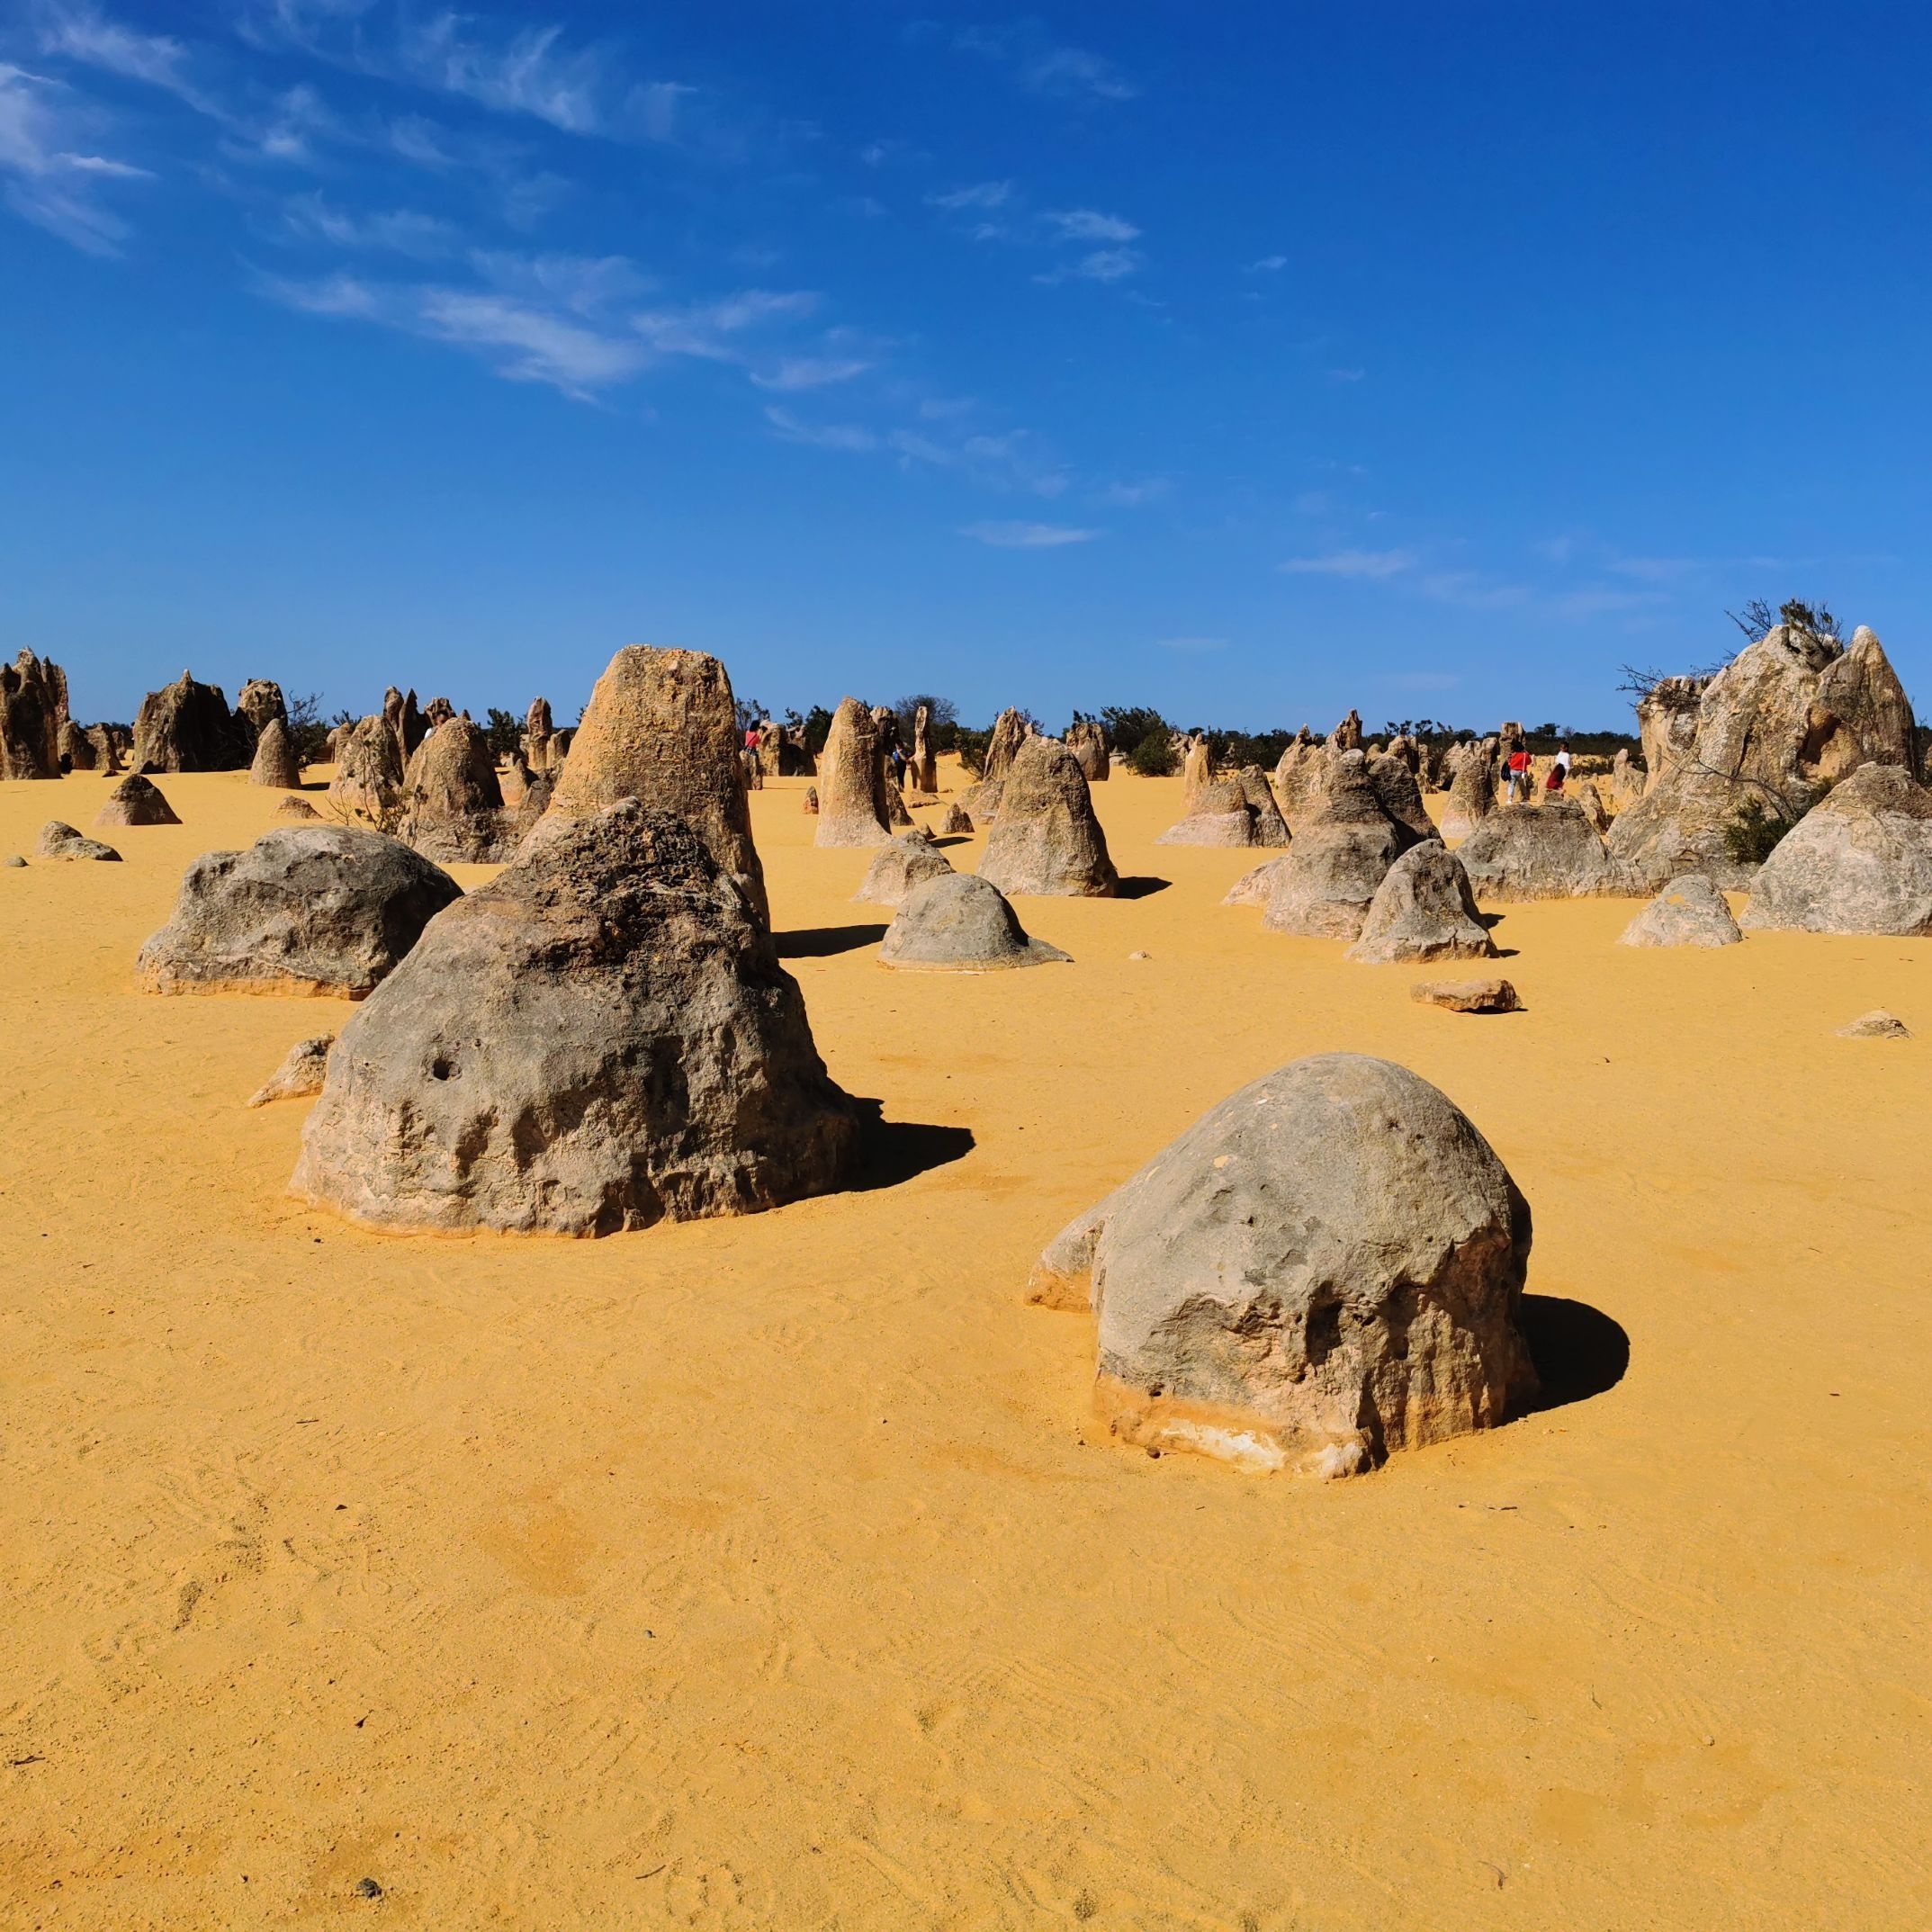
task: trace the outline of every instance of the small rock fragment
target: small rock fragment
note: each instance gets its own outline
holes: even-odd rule
[[[1910,1029],[1894,1015],[1883,1008],[1865,1013],[1838,1030],[1838,1037],[1852,1038],[1879,1038],[1905,1039],[1912,1037]]]
[[[1451,981],[1419,981],[1410,987],[1411,998],[1418,1002],[1435,1004],[1455,1012],[1497,1013],[1518,1011],[1520,1003],[1517,993],[1512,983],[1501,977],[1485,977]]]

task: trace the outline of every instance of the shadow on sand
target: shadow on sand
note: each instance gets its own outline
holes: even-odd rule
[[[889,928],[881,922],[846,926],[802,929],[773,935],[778,958],[832,957],[881,942]]]
[[[1616,1386],[1628,1370],[1631,1350],[1629,1334],[1617,1321],[1587,1304],[1566,1298],[1525,1294],[1521,1303],[1521,1325],[1541,1382],[1541,1394],[1524,1413],[1540,1413],[1593,1397]]]
[[[963,1158],[976,1145],[970,1128],[917,1122],[893,1122],[883,1119],[883,1104],[877,1101],[863,1100],[858,1103],[867,1111],[861,1129],[860,1165],[851,1189],[856,1191],[869,1191],[897,1186],[926,1172]]]
[[[1117,897],[1127,900],[1141,899],[1169,888],[1172,882],[1164,878],[1144,876],[1122,876],[1119,881]]]

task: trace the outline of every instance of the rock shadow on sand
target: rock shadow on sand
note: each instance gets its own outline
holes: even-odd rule
[[[1524,1414],[1546,1412],[1604,1394],[1619,1383],[1628,1370],[1631,1352],[1630,1336],[1619,1322],[1588,1304],[1563,1297],[1525,1294],[1521,1301],[1520,1324],[1540,1378],[1541,1392]]]
[[[860,1099],[857,1103],[864,1111],[858,1170],[849,1184],[849,1191],[873,1191],[902,1185],[924,1173],[964,1158],[977,1145],[971,1128],[923,1122],[889,1121],[883,1118],[883,1102]]]
[[[836,956],[881,943],[888,929],[885,923],[865,923],[853,925],[811,928],[774,933],[774,940],[778,958],[821,957]]]
[[[1172,881],[1161,877],[1147,876],[1120,876],[1115,896],[1124,900],[1137,900],[1147,897],[1170,888]]]

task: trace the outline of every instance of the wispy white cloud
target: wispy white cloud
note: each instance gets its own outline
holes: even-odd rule
[[[810,316],[821,301],[814,292],[750,289],[714,301],[688,305],[680,309],[644,310],[631,317],[632,327],[659,353],[729,363],[744,363],[751,350],[742,337],[765,324]]]
[[[427,259],[450,255],[458,244],[460,235],[451,223],[415,210],[400,209],[358,214],[331,205],[319,190],[292,198],[283,206],[283,228],[294,238],[351,251],[386,251]]]
[[[1062,239],[1126,243],[1137,239],[1142,230],[1121,217],[1090,209],[1045,211],[1040,219]]]
[[[801,355],[782,357],[769,371],[752,371],[750,380],[760,388],[777,391],[795,391],[811,390],[848,382],[866,373],[873,364],[861,359]]]
[[[431,15],[406,30],[398,50],[403,64],[415,78],[499,112],[531,115],[569,133],[589,134],[601,130],[607,115],[602,98],[607,78],[604,57],[592,49],[567,47],[561,25],[526,28],[493,43],[474,31],[474,21],[452,11]]]
[[[952,190],[930,193],[926,198],[929,204],[950,211],[994,210],[1007,205],[1013,196],[1013,184],[1009,180],[992,180],[966,185]]]
[[[1245,273],[1254,274],[1270,274],[1281,272],[1288,266],[1289,258],[1286,256],[1277,254],[1262,256],[1245,265]]]
[[[777,405],[767,408],[765,417],[783,441],[842,453],[863,454],[875,452],[882,448],[882,440],[876,433],[859,426],[846,424],[812,425],[801,420],[790,410]]]
[[[1007,67],[1024,89],[1045,96],[1122,103],[1137,98],[1141,90],[1111,59],[1085,49],[1053,41],[1036,22],[1026,21],[1005,26],[964,28],[953,39],[955,49],[987,58]]]
[[[1024,521],[984,521],[964,526],[957,534],[993,547],[1022,549],[1055,548],[1092,542],[1105,534],[1101,530]]]
[[[1283,571],[1293,574],[1323,575],[1346,579],[1379,580],[1395,577],[1415,568],[1418,560],[1413,552],[1402,549],[1379,551],[1348,548],[1320,555],[1291,558],[1280,566]]]
[[[17,215],[88,255],[116,256],[130,231],[129,223],[101,198],[104,184],[144,178],[148,171],[114,157],[83,148],[80,144],[91,139],[90,117],[60,84],[10,65],[0,64],[0,172],[5,204]]]
[[[43,8],[40,42],[42,51],[167,90],[207,112],[207,99],[191,79],[189,49],[173,37],[143,33],[108,18],[93,5],[55,4]]]
[[[1516,609],[1532,601],[1533,592],[1527,585],[1500,580],[1474,569],[1431,573],[1421,580],[1424,593],[1435,600],[1474,610]]]
[[[1035,276],[1035,281],[1050,285],[1078,278],[1109,284],[1133,275],[1144,265],[1145,257],[1138,250],[1125,247],[1093,250],[1071,262],[1061,264]]]

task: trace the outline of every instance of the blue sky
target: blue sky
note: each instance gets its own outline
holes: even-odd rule
[[[622,642],[703,647],[772,706],[936,688],[977,720],[1018,701],[1056,726],[1074,706],[1153,702],[1180,723],[1325,726],[1340,713],[1619,723],[1621,662],[1688,669],[1728,648],[1727,606],[1804,593],[1875,629],[1932,711],[1928,445],[1932,18],[1918,5],[1379,4],[1062,6],[1048,14],[870,3],[432,7],[371,0],[16,1],[0,7],[0,647],[49,650],[68,666],[81,714],[121,717],[184,664],[233,689],[251,673],[362,711],[392,678],[480,710],[544,691],[566,716]]]

